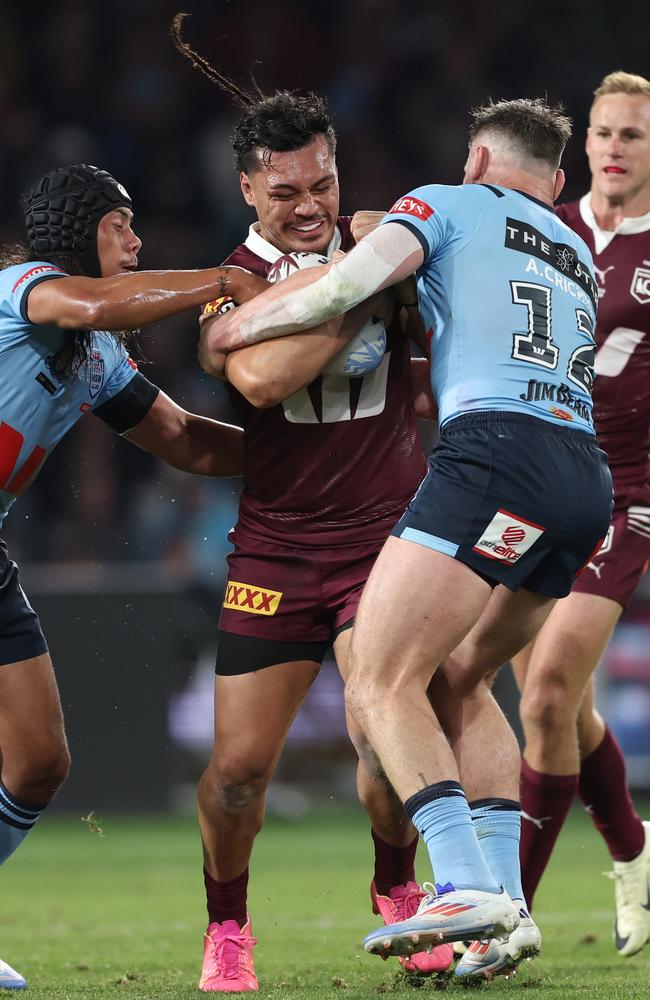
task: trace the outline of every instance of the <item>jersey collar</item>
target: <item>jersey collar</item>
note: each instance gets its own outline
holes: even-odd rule
[[[274,263],[286,254],[281,250],[263,238],[259,233],[260,222],[255,222],[249,228],[248,236],[245,241],[245,245],[253,254],[270,263]],[[340,248],[342,239],[340,231],[337,222],[332,239],[327,249],[326,256],[331,259],[335,251]]]
[[[579,201],[579,208],[582,219],[593,231],[596,254],[602,253],[611,242],[616,235],[632,235],[650,230],[650,212],[638,217],[624,218],[614,231],[602,230],[597,222],[591,206],[591,195],[588,191]]]

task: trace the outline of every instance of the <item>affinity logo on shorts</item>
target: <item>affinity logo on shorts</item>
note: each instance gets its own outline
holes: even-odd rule
[[[543,527],[518,517],[500,508],[472,549],[489,558],[509,564],[514,564],[527,552],[544,531]]]
[[[282,596],[282,592],[258,589],[253,586],[233,581],[228,581],[223,607],[229,609],[270,616],[275,615]]]

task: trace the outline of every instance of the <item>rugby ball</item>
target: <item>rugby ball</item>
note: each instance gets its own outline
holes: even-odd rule
[[[386,349],[386,330],[383,321],[372,316],[340,352],[324,369],[326,373],[350,378],[363,376],[375,370],[382,362]],[[296,271],[329,263],[329,257],[309,252],[293,252],[280,257],[271,267],[267,275],[268,282],[275,283],[283,280]]]

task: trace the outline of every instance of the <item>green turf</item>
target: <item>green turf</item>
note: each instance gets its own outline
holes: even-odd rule
[[[91,998],[199,998],[196,987],[205,919],[198,836],[192,819],[132,819],[104,816],[104,838],[80,821],[46,818],[0,873],[0,955],[29,977],[30,988],[24,999]],[[402,980],[396,964],[365,955],[360,944],[363,934],[378,924],[369,911],[368,894],[370,851],[365,821],[358,813],[331,812],[292,822],[270,821],[258,842],[251,878],[251,910],[257,937],[256,962],[261,985],[259,997],[280,1000],[310,1000],[321,997],[357,1000],[385,995],[422,998],[435,992],[432,983],[418,989]],[[602,1000],[620,996],[628,1000],[650,997],[650,951],[625,961],[616,955],[611,940],[613,884],[600,875],[608,866],[608,856],[585,815],[574,813],[538,897],[537,917],[545,936],[544,956],[522,968],[514,980],[496,980],[487,989],[496,996],[517,994],[529,998]],[[467,989],[452,982],[446,995],[460,997]],[[422,859],[420,877],[428,876]]]

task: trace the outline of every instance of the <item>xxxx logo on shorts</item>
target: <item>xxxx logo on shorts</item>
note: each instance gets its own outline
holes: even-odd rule
[[[533,544],[544,533],[544,528],[501,509],[499,509],[481,536],[475,544],[472,549],[489,558],[497,560],[507,564],[513,564],[530,549]]]
[[[283,593],[270,590],[263,590],[250,585],[233,581],[228,581],[223,606],[225,608],[256,614],[268,615],[273,616],[276,612]]]

